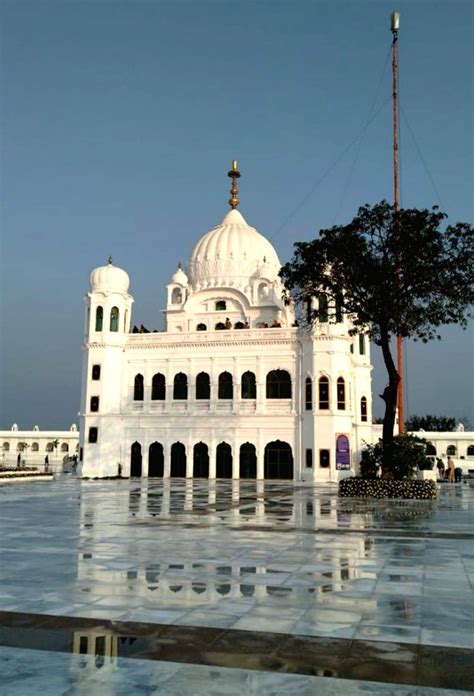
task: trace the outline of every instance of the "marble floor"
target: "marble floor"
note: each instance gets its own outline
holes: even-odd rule
[[[474,489],[464,485],[442,485],[438,502],[338,500],[335,489],[277,482],[255,482],[158,480],[84,481],[66,477],[55,481],[0,486],[0,674],[10,665],[11,671],[8,694],[32,693],[27,684],[50,674],[49,661],[56,661],[57,684],[40,690],[46,694],[105,693],[136,693],[298,693],[448,693],[447,689],[473,690],[474,622]],[[126,647],[143,626],[155,636],[137,650]],[[109,692],[92,684],[108,671],[124,676],[107,678]],[[101,670],[93,668],[98,655],[105,658]],[[175,649],[164,650],[172,636]],[[88,666],[76,669],[78,657]],[[143,678],[130,686],[138,672]],[[12,667],[23,660],[23,669]]]

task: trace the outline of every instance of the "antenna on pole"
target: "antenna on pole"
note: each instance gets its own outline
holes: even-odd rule
[[[392,88],[393,110],[393,168],[394,190],[394,208],[397,213],[399,209],[399,149],[398,136],[399,132],[398,117],[398,36],[400,25],[400,13],[396,11],[391,13],[391,24],[390,28],[393,37],[392,44]],[[403,338],[398,333],[397,338],[397,370],[399,378],[397,393],[398,419],[399,433],[404,434],[404,422],[403,356]]]

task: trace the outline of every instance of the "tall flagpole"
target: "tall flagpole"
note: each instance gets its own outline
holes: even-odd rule
[[[394,190],[394,208],[397,213],[399,209],[399,157],[398,134],[398,57],[397,53],[398,37],[398,32],[400,24],[400,12],[393,12],[391,15],[391,30],[393,38],[392,43],[392,86],[393,108],[393,168]],[[398,416],[399,434],[404,433],[404,401],[403,378],[403,340],[401,336],[397,334],[397,368],[399,379],[397,394]]]

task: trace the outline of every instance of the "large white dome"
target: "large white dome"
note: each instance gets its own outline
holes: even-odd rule
[[[222,222],[202,237],[193,250],[189,263],[189,273],[192,284],[195,289],[226,286],[245,287],[253,277],[263,277],[271,281],[277,280],[281,265],[276,252],[271,243],[254,228],[249,226],[238,210],[232,209],[225,216]]]
[[[130,281],[128,274],[122,269],[112,264],[111,259],[107,265],[94,269],[90,276],[90,287],[92,292],[97,291],[114,291],[124,293],[128,292]]]

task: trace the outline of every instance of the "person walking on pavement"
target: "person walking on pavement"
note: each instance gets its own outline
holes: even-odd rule
[[[453,460],[449,456],[447,461],[448,473],[448,483],[454,483],[455,481],[455,466]]]

